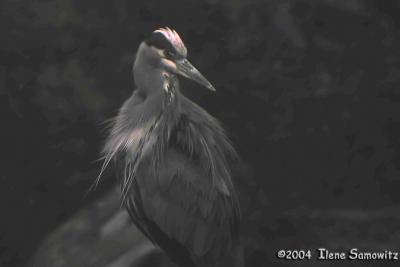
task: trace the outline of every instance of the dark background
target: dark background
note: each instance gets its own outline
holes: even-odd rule
[[[115,212],[100,208],[96,216],[91,213],[95,204],[107,198],[115,184],[111,171],[107,172],[98,189],[84,196],[99,171],[100,164],[97,160],[106,133],[102,122],[115,115],[118,108],[134,89],[131,71],[134,54],[141,40],[157,27],[168,26],[177,30],[188,47],[190,60],[218,89],[214,95],[187,81],[183,82],[183,92],[221,121],[227,129],[244,162],[239,183],[244,216],[243,235],[247,266],[291,266],[294,262],[278,260],[274,256],[278,249],[314,249],[321,246],[334,250],[343,250],[353,247],[374,251],[400,248],[400,105],[400,1],[338,0],[273,0],[141,1],[69,0],[41,1],[1,0],[0,5],[0,108],[1,112],[0,235],[0,266],[23,266],[34,258],[37,266],[69,266],[66,252],[86,238],[89,243],[97,242],[95,237],[72,231],[68,234],[68,241],[63,241],[62,228],[80,214],[93,218],[91,226],[102,223],[101,212]],[[52,247],[65,244],[56,261],[49,260],[50,251],[36,252],[40,245]],[[119,211],[118,198],[113,198],[115,209]],[[311,260],[303,266],[322,264]],[[47,237],[51,232],[53,237],[50,244]],[[345,266],[362,262],[344,262]],[[104,248],[96,254],[106,253]]]

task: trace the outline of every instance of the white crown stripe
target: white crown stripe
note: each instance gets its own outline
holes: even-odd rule
[[[187,52],[187,50],[182,40],[179,35],[175,30],[171,30],[170,28],[166,27],[165,28],[161,28],[154,31],[162,34],[171,42],[174,47],[179,48],[185,55]]]

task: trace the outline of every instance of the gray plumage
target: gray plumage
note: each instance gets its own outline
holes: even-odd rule
[[[179,36],[175,31],[166,28],[155,31],[139,46],[133,69],[136,88],[132,95],[122,106],[114,122],[103,151],[105,159],[102,172],[112,159],[116,161],[123,203],[137,227],[152,241],[166,251],[172,260],[181,266],[213,266],[230,253],[238,239],[239,207],[231,177],[230,164],[237,159],[237,155],[219,122],[200,107],[181,94],[177,75],[182,75],[198,82],[209,89],[214,90],[213,86],[186,60],[187,50]]]

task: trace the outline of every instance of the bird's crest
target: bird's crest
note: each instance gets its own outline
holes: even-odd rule
[[[160,28],[154,31],[153,33],[160,33],[165,36],[166,39],[170,41],[174,48],[180,52],[180,54],[185,55],[187,54],[187,49],[179,35],[175,30],[171,30],[170,28],[166,27],[164,28]]]

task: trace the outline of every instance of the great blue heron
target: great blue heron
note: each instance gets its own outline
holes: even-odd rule
[[[104,148],[104,161],[102,172],[112,159],[116,161],[120,179],[123,203],[137,227],[153,242],[162,248],[172,260],[180,266],[214,266],[230,255],[238,239],[239,207],[231,176],[230,166],[237,155],[220,124],[203,109],[180,93],[177,74],[193,80],[213,91],[214,87],[187,59],[187,49],[176,31],[166,28],[162,28],[155,31],[139,45],[133,68],[134,79],[136,88],[131,97],[123,104],[115,121]]]

